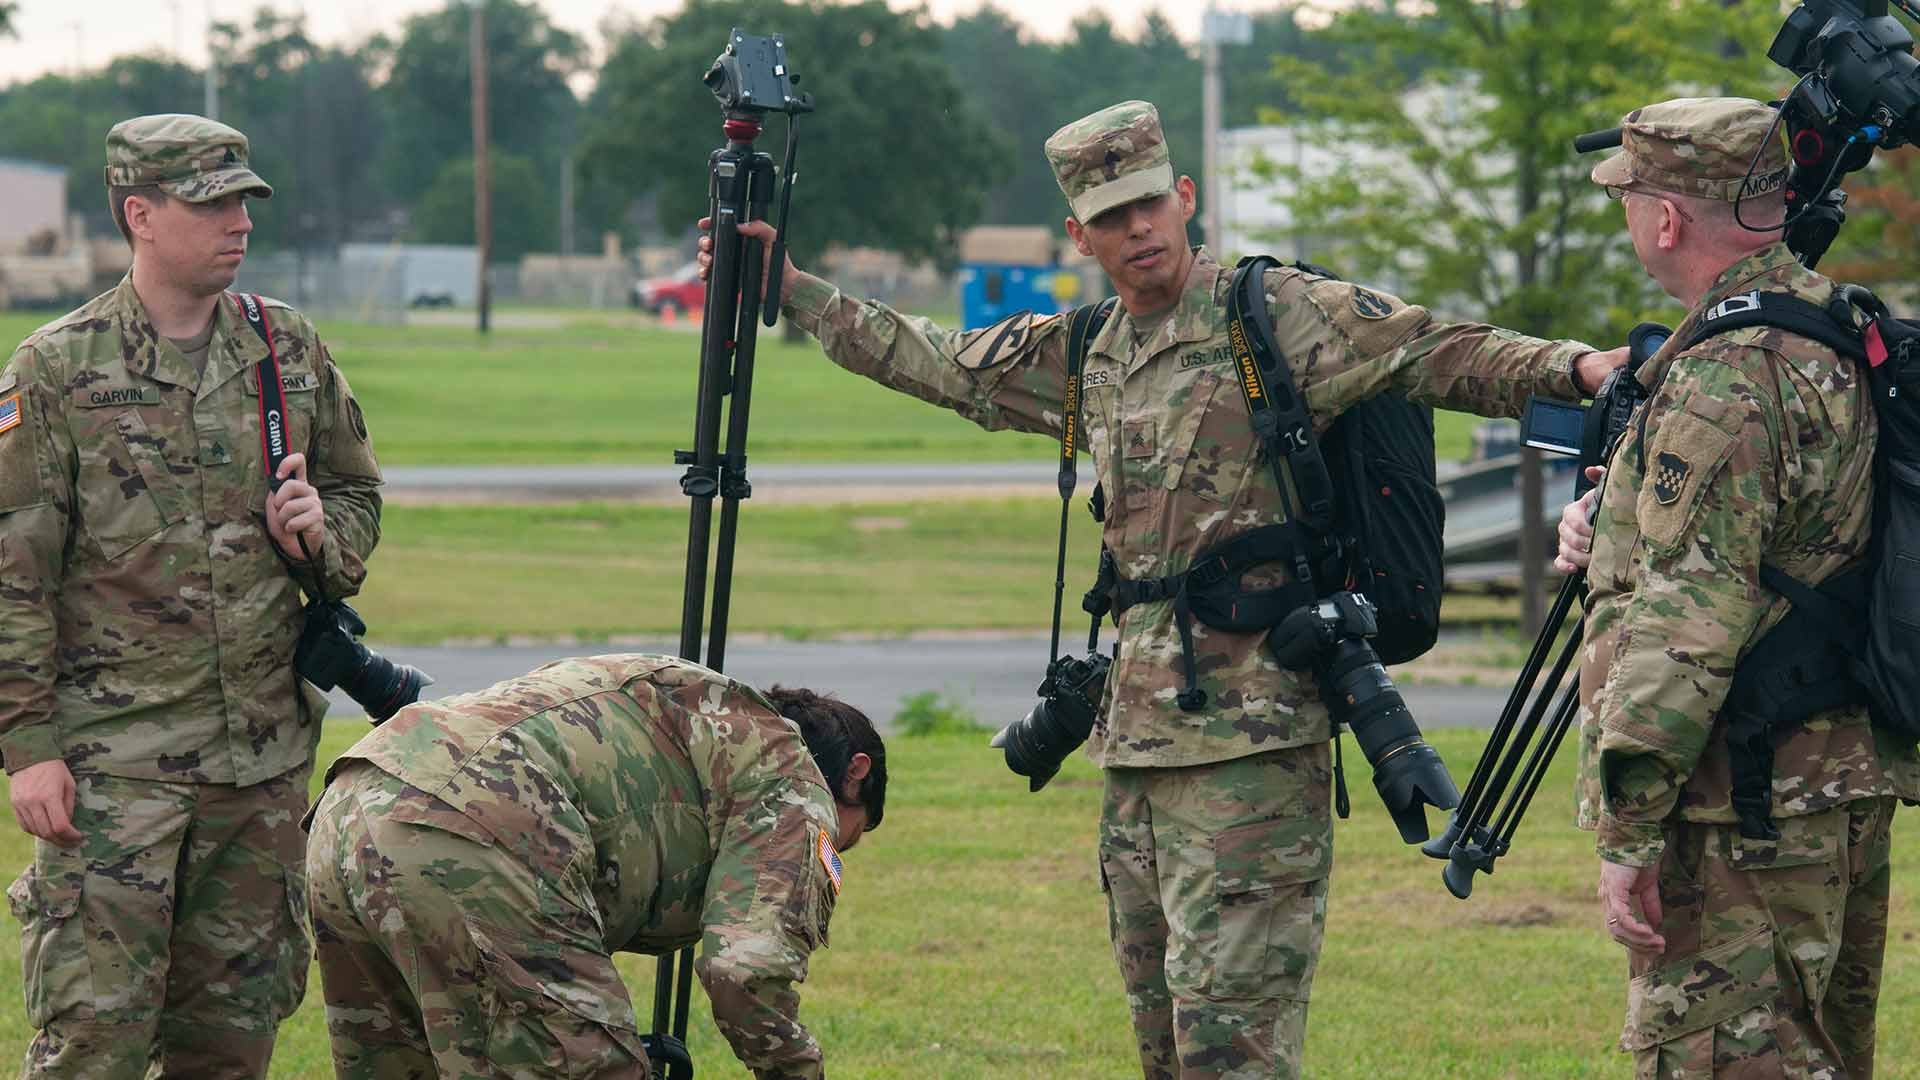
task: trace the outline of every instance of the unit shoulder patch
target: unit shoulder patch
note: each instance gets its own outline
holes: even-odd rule
[[[1356,315],[1365,320],[1378,320],[1387,318],[1394,313],[1394,307],[1387,300],[1365,288],[1356,286],[1353,290],[1351,306]]]
[[[1652,478],[1654,494],[1658,503],[1662,505],[1671,505],[1679,499],[1691,470],[1691,465],[1686,459],[1670,451],[1663,450],[1657,454]]]
[[[955,360],[961,367],[975,371],[984,370],[1018,356],[1028,343],[1035,329],[1046,324],[1048,319],[1036,320],[1031,311],[1024,310],[1015,313],[984,329],[972,333],[955,356]]]

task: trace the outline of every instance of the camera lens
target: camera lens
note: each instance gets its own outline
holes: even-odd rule
[[[1056,660],[1041,688],[1042,698],[1024,718],[1009,725],[994,736],[989,745],[1003,749],[1009,770],[1029,778],[1031,791],[1038,792],[1057,773],[1064,759],[1086,740],[1092,729],[1110,662],[1106,656],[1094,654],[1084,659],[1065,657]]]
[[[1459,805],[1459,794],[1438,752],[1425,742],[1411,714],[1372,647],[1363,638],[1343,638],[1327,651],[1319,676],[1333,718],[1351,730],[1373,772],[1374,785],[1406,844],[1421,843],[1430,836],[1423,807],[1429,804],[1445,811]]]
[[[409,665],[395,663],[355,642],[354,647],[361,654],[362,662],[355,673],[340,684],[376,725],[387,720],[401,709],[416,702],[423,687],[434,681],[422,671]]]

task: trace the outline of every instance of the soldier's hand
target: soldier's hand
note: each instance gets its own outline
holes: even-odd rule
[[[1630,349],[1627,345],[1615,349],[1588,353],[1578,358],[1574,363],[1574,378],[1577,386],[1588,398],[1594,395],[1611,372],[1628,362]]]
[[[1633,951],[1657,953],[1665,950],[1666,941],[1655,929],[1662,921],[1663,915],[1659,892],[1657,867],[1636,867],[1620,865],[1602,860],[1598,891],[1609,935]],[[1637,902],[1639,914],[1633,909]]]
[[[306,462],[302,453],[286,455],[277,473],[283,483],[269,494],[267,505],[267,524],[271,538],[289,558],[297,562],[307,562],[310,553],[316,559],[325,536],[324,513],[319,493],[307,480]],[[307,551],[303,553],[299,540],[304,536]]]
[[[64,760],[56,759],[42,762],[17,770],[10,778],[10,799],[14,815],[21,828],[28,833],[63,848],[77,847],[84,838],[71,826],[76,794],[76,787],[70,770]]]
[[[1558,551],[1554,563],[1556,569],[1568,574],[1585,570],[1591,563],[1591,548],[1594,531],[1593,521],[1600,489],[1596,487],[1577,500],[1565,506],[1558,527]],[[1589,466],[1585,473],[1587,479],[1597,485],[1605,476],[1606,468],[1597,466]]]
[[[764,297],[771,270],[771,251],[778,232],[766,221],[751,221],[738,226],[739,235],[761,240],[765,253],[762,262],[761,292]],[[697,225],[702,232],[698,242],[697,261],[702,282],[709,280],[713,259],[712,218],[701,218]],[[783,257],[782,278],[782,297],[790,295],[799,272],[790,257]]]

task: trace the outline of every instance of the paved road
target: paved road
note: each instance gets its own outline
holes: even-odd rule
[[[1032,706],[1046,658],[1047,640],[1044,636],[1017,636],[806,642],[749,639],[730,642],[726,662],[729,673],[757,685],[786,682],[834,692],[888,726],[903,697],[929,689],[942,691],[968,705],[982,722],[994,726],[1019,718]],[[678,643],[666,640],[613,646],[395,647],[379,649],[390,660],[417,665],[437,678],[425,695],[434,698],[475,690],[557,658],[589,652],[622,651],[674,652]],[[1423,727],[1491,726],[1505,698],[1505,687],[1415,686],[1402,688],[1409,705]],[[337,689],[332,696],[337,714],[359,711]]]

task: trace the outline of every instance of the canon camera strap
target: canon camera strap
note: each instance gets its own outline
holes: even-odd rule
[[[286,409],[277,351],[271,336],[271,328],[257,294],[235,294],[236,303],[243,318],[260,338],[267,349],[267,355],[255,366],[259,391],[260,427],[266,475],[270,489],[277,489],[280,484],[278,474],[280,466],[287,455],[285,414]]]
[[[1269,256],[1250,256],[1237,263],[1228,297],[1228,336],[1239,386],[1248,409],[1252,428],[1263,447],[1290,523],[1306,536],[1296,534],[1292,569],[1296,582],[1313,587],[1312,555],[1333,538],[1334,487],[1306,408],[1277,345],[1265,299],[1264,270],[1283,265]]]

